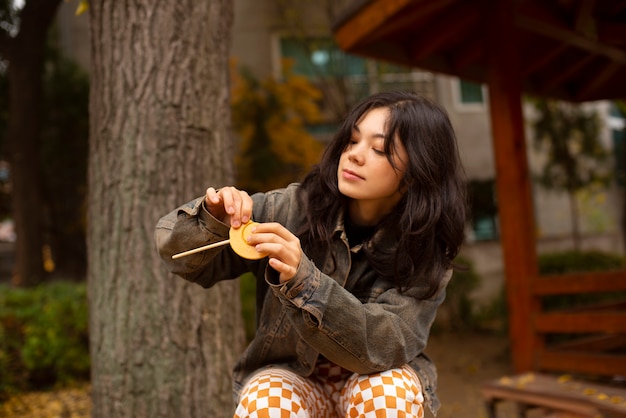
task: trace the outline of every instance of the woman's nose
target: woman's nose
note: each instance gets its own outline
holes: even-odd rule
[[[362,147],[358,144],[355,144],[349,151],[348,157],[350,161],[360,165],[364,162],[364,156]]]

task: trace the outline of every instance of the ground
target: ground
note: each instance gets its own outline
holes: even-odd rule
[[[487,417],[480,391],[482,383],[502,377],[511,373],[508,342],[506,336],[480,333],[455,333],[443,332],[431,336],[426,352],[430,356],[437,366],[439,375],[438,394],[442,404],[441,408],[438,412],[437,418],[483,418]],[[501,412],[507,417],[506,404]]]

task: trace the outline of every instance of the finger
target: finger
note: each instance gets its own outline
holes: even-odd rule
[[[299,238],[286,228],[278,223],[262,223],[255,226],[248,237],[248,244],[258,246],[267,253],[274,254],[285,262],[285,250],[293,254],[295,259],[300,260],[302,251]],[[264,247],[268,244],[274,244],[278,247]]]
[[[205,203],[210,206],[219,204],[221,200],[221,199],[217,192],[213,187],[209,187],[206,191],[205,196]]]
[[[246,239],[250,245],[258,245],[271,244],[281,246],[288,246],[290,241],[284,238],[276,233],[272,231],[262,231],[257,224],[256,228],[252,228],[251,233]]]
[[[241,209],[241,222],[245,224],[252,219],[253,201],[246,191],[241,191],[242,202]]]
[[[281,262],[281,272],[284,273],[294,275],[302,257],[302,252],[299,241],[286,241],[274,234],[251,234],[254,235],[260,235],[254,238],[259,239],[260,243],[254,245],[256,251],[261,253],[268,254],[270,258]]]
[[[231,227],[238,228],[241,224],[241,219],[242,197],[241,192],[237,189],[233,187],[230,188],[232,200],[232,213],[230,213],[231,217]]]
[[[253,202],[247,192],[233,188],[233,204],[235,211],[232,216],[232,220],[231,224],[237,228],[242,224],[246,223],[251,219]]]
[[[267,254],[272,257],[279,258],[285,262],[286,262],[289,258],[286,252],[284,243],[272,242],[266,239],[257,243],[250,243],[250,245],[254,247],[257,252]]]
[[[284,283],[292,279],[295,275],[297,271],[297,266],[293,266],[289,264],[283,262],[279,259],[275,258],[270,258],[269,261],[270,266],[279,273],[279,277],[280,283]]]
[[[209,187],[205,193],[205,206],[208,211],[215,217],[223,221],[225,220],[225,213],[222,198],[218,193],[213,187]]]
[[[237,228],[250,220],[252,211],[252,201],[247,192],[230,187],[229,190],[232,203],[231,224],[232,227]]]
[[[225,212],[232,217],[235,212],[234,200],[232,187],[225,187],[220,189],[219,194],[221,196],[224,207]]]
[[[274,234],[279,237],[286,241],[293,241],[297,240],[299,241],[297,237],[290,231],[281,224],[274,222],[269,222],[267,223],[261,223],[255,227],[252,231],[253,233],[258,234],[267,233]]]

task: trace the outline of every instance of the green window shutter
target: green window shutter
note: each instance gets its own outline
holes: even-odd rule
[[[482,85],[477,83],[470,82],[463,80],[459,80],[461,103],[465,104],[478,103],[483,103],[483,96]]]
[[[340,50],[332,40],[326,38],[310,39],[302,41],[292,38],[280,38],[281,57],[293,60],[294,64],[293,69],[294,73],[300,75],[312,78],[316,76],[329,77],[360,75],[366,75],[366,64],[365,59],[347,54]]]

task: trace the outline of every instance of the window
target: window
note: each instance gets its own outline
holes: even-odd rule
[[[615,103],[612,102],[610,105],[609,114],[612,117],[623,119],[626,117],[618,107]]]
[[[310,78],[319,77],[324,78],[338,76],[365,76],[367,72],[365,60],[359,57],[349,55],[344,53],[329,39],[322,38],[316,39],[299,40],[291,38],[281,38],[280,43],[281,56],[292,60],[294,65],[292,69],[296,74],[303,75]]]
[[[316,82],[333,79],[342,80],[347,88],[348,102],[353,103],[378,91],[399,90],[415,91],[430,97],[434,95],[432,74],[388,63],[369,60],[343,52],[335,43],[332,38],[310,38],[302,39],[283,37],[279,41],[280,57],[293,60],[293,73],[306,76]]]
[[[469,184],[470,202],[472,226],[473,237],[475,241],[479,241],[494,240],[498,238],[498,234],[497,217],[498,213],[495,196],[495,185],[494,180],[471,180]]]
[[[462,104],[483,104],[483,91],[482,86],[483,85],[463,80],[459,80],[460,100]]]

